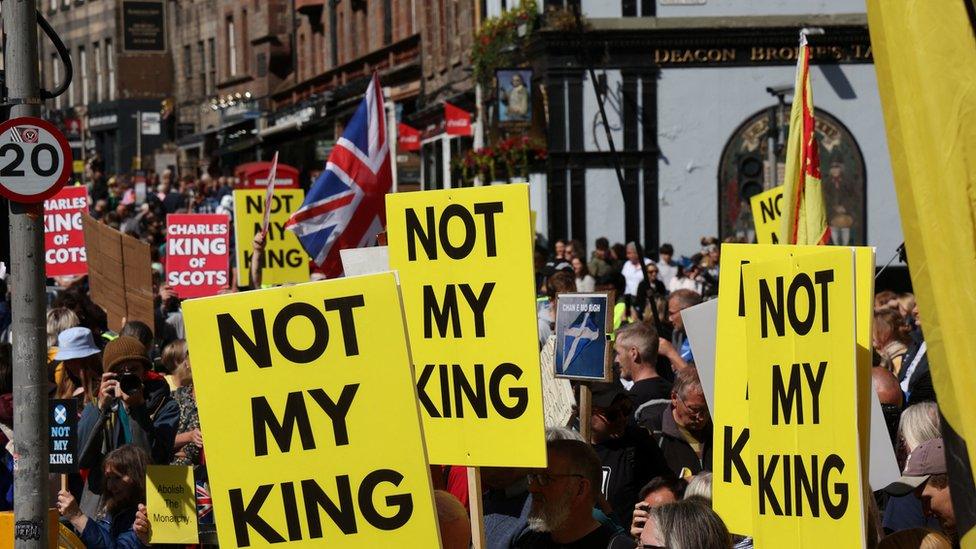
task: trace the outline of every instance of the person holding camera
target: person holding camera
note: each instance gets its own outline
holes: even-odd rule
[[[98,396],[98,407],[86,406],[79,423],[79,440],[81,444],[80,467],[90,469],[81,504],[82,511],[88,514],[97,512],[102,499],[102,464],[104,457],[113,450],[127,444],[141,448],[149,454],[151,463],[166,464],[171,462],[179,417],[179,407],[170,395],[168,384],[162,376],[151,371],[145,348],[138,339],[127,336],[121,336],[107,344],[103,353],[103,373]]]

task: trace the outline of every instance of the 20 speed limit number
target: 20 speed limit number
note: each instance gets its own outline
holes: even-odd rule
[[[42,119],[30,117],[20,117],[0,124],[0,194],[14,202],[37,203],[56,194],[67,182],[71,175],[72,157],[69,145],[63,134],[52,124]]]

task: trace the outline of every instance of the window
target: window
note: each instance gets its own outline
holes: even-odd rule
[[[215,38],[208,38],[209,52],[209,66],[208,64],[209,77],[207,80],[207,94],[215,93],[217,64],[216,55]]]
[[[116,76],[115,71],[115,52],[113,43],[111,39],[105,39],[105,45],[106,65],[108,76],[107,81],[108,89],[106,95],[107,100],[111,101],[115,99],[116,89],[115,80]]]
[[[89,93],[88,71],[87,60],[87,55],[84,46],[79,46],[78,50],[79,54],[79,64],[81,91],[81,104],[87,106],[90,98]]]
[[[384,45],[388,45],[392,43],[393,39],[393,13],[392,0],[384,0],[383,5],[383,41]]]
[[[52,66],[51,76],[52,74],[51,90],[54,90],[59,85],[61,78],[60,74],[61,70],[60,60],[57,54],[52,54],[51,58]],[[62,109],[62,103],[63,95],[58,95],[54,101],[56,109]]]
[[[200,40],[197,44],[197,47],[199,63],[198,67],[199,73],[199,94],[204,96],[209,88],[207,80],[206,61],[206,57],[204,41]]]
[[[183,56],[184,70],[183,72],[185,79],[189,80],[192,79],[193,73],[192,67],[193,67],[191,45],[184,45],[183,50]]]
[[[228,17],[226,21],[226,29],[228,48],[228,76],[233,76],[237,74],[237,52],[235,32],[235,25],[232,17]]]
[[[94,100],[96,103],[101,101],[103,84],[103,68],[100,43],[95,42],[93,46],[94,65],[95,75]]]
[[[56,11],[58,7],[58,0],[50,0],[49,9],[51,11]]]
[[[250,64],[250,44],[248,34],[249,33],[248,26],[248,14],[246,9],[244,9],[241,16],[242,38],[241,47],[242,45],[243,59],[242,68],[244,73],[248,73]]]

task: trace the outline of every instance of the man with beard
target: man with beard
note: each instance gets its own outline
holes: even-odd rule
[[[596,521],[592,514],[600,488],[601,478],[600,462],[593,449],[583,442],[572,440],[554,440],[547,443],[548,467],[528,475],[528,487],[533,499],[528,518],[529,530],[516,541],[515,546],[520,549],[605,549],[615,534],[613,529]]]

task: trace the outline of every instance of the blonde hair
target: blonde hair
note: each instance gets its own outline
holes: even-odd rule
[[[168,374],[175,374],[180,365],[185,361],[187,354],[187,348],[186,341],[181,339],[177,339],[168,344],[162,351],[161,361]]]
[[[48,311],[46,317],[47,347],[56,347],[58,344],[58,337],[61,332],[69,328],[75,327],[80,325],[80,321],[75,312],[65,307],[56,307]]]
[[[882,539],[878,545],[878,549],[951,549],[952,545],[951,541],[942,533],[926,528],[913,528],[896,532]]]
[[[899,438],[905,445],[908,454],[921,444],[929,440],[941,437],[940,428],[940,423],[937,404],[933,402],[922,402],[908,407],[901,415],[898,432]]]

